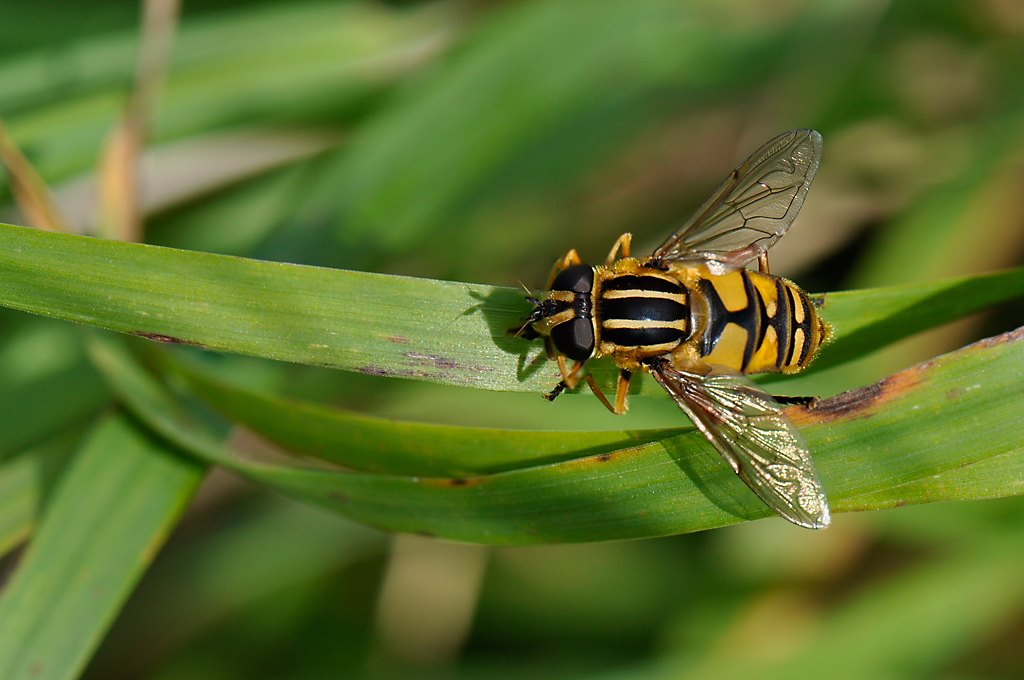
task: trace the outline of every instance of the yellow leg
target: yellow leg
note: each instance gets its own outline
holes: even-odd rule
[[[759,256],[758,260],[759,270],[761,274],[770,275],[768,257],[768,253],[763,253]]]
[[[563,259],[557,260],[553,266],[546,285],[546,290],[550,290],[553,282],[555,278],[561,271],[566,269],[571,266],[581,264],[581,261],[576,250],[572,248]]]
[[[607,409],[613,413],[616,413],[615,408],[609,401],[598,386],[592,376],[588,374],[585,377],[586,381],[595,395]]]
[[[571,371],[567,370],[565,358],[563,355],[557,355],[557,361],[560,373],[562,377],[562,381],[568,389],[574,389],[578,383],[577,375],[584,363],[580,361],[576,362]]]
[[[617,388],[616,401],[614,405],[608,400],[591,375],[588,374],[585,378],[591,389],[605,407],[614,414],[621,415],[627,411],[626,399],[631,373],[627,371],[621,371],[619,377]]]
[[[617,387],[616,402],[616,409],[614,412],[618,414],[624,414],[627,409],[626,401],[630,379],[632,375],[629,371],[622,370],[620,373]]]
[[[623,233],[615,242],[606,260],[606,266],[611,266],[616,259],[621,248],[622,257],[627,259],[630,255],[631,233]]]

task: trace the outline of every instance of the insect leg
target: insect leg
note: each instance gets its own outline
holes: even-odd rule
[[[545,399],[553,402],[555,398],[561,394],[564,390],[566,386],[564,381],[560,381],[550,393],[544,395]]]
[[[618,253],[621,248],[622,257],[627,259],[630,255],[631,233],[623,233],[615,242],[606,260],[606,266],[611,266],[616,259]]]
[[[557,362],[562,379],[551,392],[543,397],[549,401],[552,401],[566,389],[573,389],[578,383],[577,375],[584,364],[583,360],[576,362],[571,371],[567,369],[564,355],[557,355]]]
[[[773,395],[774,400],[781,405],[789,405],[796,404],[808,406],[817,400],[817,397],[803,397],[795,396]]]
[[[615,408],[603,393],[592,376],[588,374],[585,378],[592,391],[595,395],[608,410],[616,414],[621,414],[621,412],[617,412]]]
[[[614,413],[619,414],[625,413],[627,409],[626,402],[628,388],[632,373],[623,369],[620,373],[618,381],[615,408]]]
[[[759,272],[762,274],[770,275],[769,267],[768,254],[767,252],[763,252],[758,258]]]
[[[563,355],[558,355],[557,361],[562,380],[565,384],[567,388],[572,389],[577,385],[578,381],[576,377],[585,362],[581,361],[576,362],[571,371],[567,370],[565,358]]]
[[[581,264],[581,261],[576,250],[572,248],[563,259],[557,260],[553,266],[546,286],[546,290],[550,290],[552,283],[559,272],[571,266]]]
[[[544,336],[544,344],[546,355],[549,360],[553,360],[556,358],[556,354],[553,342],[550,338],[550,336]]]

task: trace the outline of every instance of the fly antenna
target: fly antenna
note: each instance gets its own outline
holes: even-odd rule
[[[515,334],[514,337],[518,337],[534,322],[543,318],[543,311],[541,307],[542,302],[532,294],[529,288],[519,280],[520,285],[527,294],[526,301],[530,304],[534,305],[534,309],[529,315],[524,323]]]
[[[531,291],[520,279],[519,284],[527,294],[527,299],[530,303],[535,305],[539,304],[539,300],[533,295]]]
[[[515,334],[514,337],[518,337],[534,322],[543,318],[543,309],[539,306],[540,301],[533,298],[528,298],[531,302],[533,304],[537,305],[527,318],[524,323]]]

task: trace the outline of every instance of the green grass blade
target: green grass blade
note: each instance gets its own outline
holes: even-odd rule
[[[109,402],[110,396],[103,383],[93,368],[83,360],[67,369],[18,386],[0,391],[0,413],[5,414],[0,423],[0,458],[7,454],[48,438],[51,434],[90,420]]]
[[[384,419],[250,391],[228,384],[189,363],[166,359],[171,371],[212,408],[230,420],[241,424],[291,451],[313,456],[359,471],[416,476],[463,476],[532,466],[608,452],[666,438],[679,433],[681,429],[660,429],[621,431],[529,431],[447,426]]]
[[[861,678],[936,677],[960,656],[968,653],[1016,615],[1024,598],[1024,585],[1019,577],[1019,565],[1024,552],[1018,535],[1001,534],[998,538],[958,542],[956,551],[889,573],[854,591],[835,606],[821,613],[813,628],[797,639],[787,640],[785,650],[768,658],[753,651],[738,655],[725,644],[713,645],[696,665],[691,658],[677,658],[628,676],[639,680],[703,678],[738,680],[754,677],[780,680],[798,677],[828,677],[841,667],[844,676]],[[766,649],[766,643],[762,642],[755,649]]]
[[[521,291],[267,262],[72,236],[59,241],[39,237],[45,233],[18,227],[0,226],[0,304],[36,313],[113,329],[167,342],[178,342],[255,356],[348,369],[374,375],[392,375],[500,390],[537,391],[557,382],[557,371],[548,361],[519,368],[519,352],[526,354],[532,345],[503,335],[527,307]]]
[[[1024,296],[1024,267],[1004,271],[968,277],[959,277],[924,283],[854,291],[843,291],[823,294],[822,316],[834,327],[835,339],[823,348],[809,369],[819,370],[863,356],[883,347],[920,332],[969,315],[1004,301]]]
[[[212,17],[186,17],[178,34],[153,139],[164,140],[230,126],[292,123],[322,125],[326,119],[343,119],[396,81],[431,60],[454,31],[454,18],[445,6],[397,10],[370,3],[277,3]],[[105,36],[0,63],[0,112],[6,112],[12,138],[21,148],[31,148],[38,156],[36,167],[48,181],[91,168],[107,132],[124,104],[124,92],[134,70],[137,33],[133,31]]]
[[[695,531],[771,515],[694,430],[659,442],[567,462],[469,478],[424,478],[354,473],[255,462],[231,451],[220,439],[192,421],[169,393],[143,371],[112,338],[97,339],[91,346],[91,355],[124,405],[163,436],[205,460],[231,468],[253,480],[329,507],[376,527],[406,532],[418,532],[461,540],[508,544],[610,540]],[[812,410],[794,406],[788,411],[806,435],[835,512],[881,508],[906,503],[900,488],[918,480],[940,479],[997,456],[1024,456],[1024,422],[1017,416],[1024,404],[1020,366],[1024,365],[1024,330],[984,341],[895,375],[881,383],[825,400]],[[927,501],[963,499],[963,493],[944,495],[939,484]]]
[[[76,678],[140,576],[168,535],[202,478],[204,466],[171,453],[145,435],[126,416],[112,416],[98,424],[61,479],[28,552],[0,598],[0,677],[13,680],[55,680]]]
[[[287,600],[294,590],[315,586],[316,582],[338,583],[347,567],[387,555],[391,537],[351,522],[328,511],[275,495],[240,504],[231,511],[231,519],[175,550],[164,553],[139,585],[90,669],[91,677],[105,677],[95,669],[110,665],[123,672],[122,677],[144,677],[157,659],[165,658],[195,639],[265,602],[272,607]],[[138,649],[139,632],[148,641],[143,652]],[[336,602],[331,606],[348,614],[349,604],[340,605]],[[159,635],[147,635],[145,631],[159,631]]]
[[[79,330],[70,325],[32,316],[4,310],[0,324],[0,411],[0,461],[6,456],[48,439],[56,432],[66,432],[77,424],[91,421],[98,411],[109,403],[110,396],[102,379],[85,357]]]
[[[457,212],[500,176],[502,184],[521,181],[514,167],[534,145],[557,146],[563,151],[534,173],[557,185],[589,170],[593,161],[649,121],[646,107],[670,90],[692,107],[712,79],[722,88],[767,77],[773,58],[794,32],[788,21],[750,32],[713,19],[693,5],[644,0],[626,5],[609,0],[595,0],[584,14],[574,2],[558,1],[509,4],[490,16],[460,50],[426,78],[412,84],[392,105],[356,132],[351,151],[339,155],[337,171],[324,176],[320,192],[326,201],[341,202],[345,238],[357,237],[385,248],[411,248],[428,234],[460,216]],[[594,125],[597,116],[604,132],[599,136],[578,132]]]
[[[0,556],[6,554],[29,536],[39,516],[44,500],[75,446],[77,437],[64,436],[28,449],[0,463]]]
[[[886,677],[895,667],[906,673],[905,677],[934,677],[942,674],[943,667],[985,640],[1004,623],[1016,616],[1024,599],[1024,586],[1019,577],[1019,565],[1024,553],[1020,540],[1004,538],[996,541],[986,541],[934,562],[925,564],[876,584],[824,619],[817,635],[803,653],[765,677],[790,678],[808,670],[826,675],[838,666],[850,672],[850,677]]]
[[[521,290],[275,263],[60,234],[0,225],[0,305],[147,337],[254,356],[491,390],[541,392],[558,382],[557,369],[542,357],[541,346],[505,335],[528,309]],[[1021,293],[1024,268],[995,275],[895,289],[879,289],[826,295],[825,316],[836,328],[836,342],[824,351],[845,360],[900,339],[902,330],[936,326]],[[611,365],[597,363],[596,372],[608,376]]]

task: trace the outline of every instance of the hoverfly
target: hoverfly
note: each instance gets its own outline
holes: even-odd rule
[[[613,414],[625,413],[629,378],[638,371],[650,372],[746,484],[774,511],[793,523],[810,528],[824,528],[830,523],[829,505],[803,437],[775,399],[745,375],[766,372],[794,373],[806,367],[830,333],[806,294],[792,282],[769,275],[767,251],[781,238],[800,210],[819,163],[822,140],[813,130],[792,130],[770,141],[734,170],[703,206],[648,257],[641,260],[630,257],[631,234],[623,234],[614,244],[603,267],[583,264],[574,249],[554,264],[545,296],[526,298],[534,307],[521,330],[527,338],[543,337],[549,358],[556,358],[562,381],[545,397],[552,400],[565,389],[575,387],[583,365],[592,358],[611,356],[620,371],[614,404],[609,401],[589,374],[584,377],[597,397]],[[759,271],[744,269],[758,259]],[[565,358],[576,363],[569,369]]]

